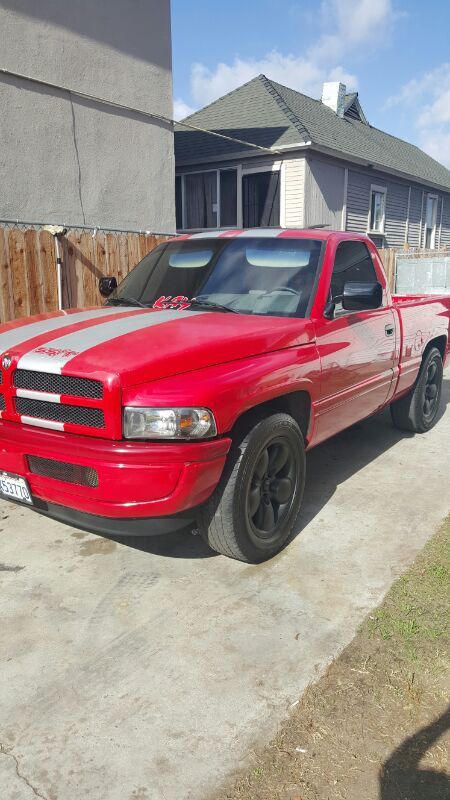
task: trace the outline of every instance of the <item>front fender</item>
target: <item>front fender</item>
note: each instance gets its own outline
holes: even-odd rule
[[[320,387],[320,361],[315,344],[308,344],[249,358],[237,360],[172,377],[129,387],[123,390],[122,405],[141,407],[202,406],[213,410],[219,435],[228,432],[243,413],[262,403],[295,391],[305,391],[310,395],[312,406],[317,398]]]

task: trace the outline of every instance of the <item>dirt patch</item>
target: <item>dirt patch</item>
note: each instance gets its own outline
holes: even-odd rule
[[[116,543],[110,540],[101,538],[97,538],[84,541],[80,544],[80,556],[104,555],[111,554],[117,547]]]
[[[225,788],[211,796],[210,800],[448,800],[450,796],[450,709],[448,705],[450,678],[449,648],[450,546],[450,518],[429,543],[414,565],[393,587],[382,606],[367,619],[356,637],[318,683],[306,692],[272,743],[252,755],[252,768],[236,776]]]

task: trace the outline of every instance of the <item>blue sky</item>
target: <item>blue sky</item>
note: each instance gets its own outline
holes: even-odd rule
[[[277,3],[273,0],[229,0],[219,3],[209,0],[172,0],[173,64],[175,117],[179,118],[215,99],[260,73],[314,97],[319,97],[323,80],[342,80],[351,89],[357,89],[365,113],[370,123],[388,132],[414,142],[450,168],[450,1],[443,0],[332,0]]]

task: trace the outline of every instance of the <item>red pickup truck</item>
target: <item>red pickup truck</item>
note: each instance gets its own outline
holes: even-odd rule
[[[300,509],[305,481],[305,451],[345,428],[389,405],[395,426],[422,434],[438,420],[444,363],[449,351],[450,296],[391,297],[379,255],[372,241],[364,236],[320,230],[256,230],[197,233],[168,241],[146,256],[118,287],[115,278],[101,279],[100,291],[108,298],[105,306],[37,316],[0,325],[0,494],[74,526],[106,534],[157,534],[190,526],[199,530],[214,550],[243,561],[258,562],[273,556],[288,539]]]

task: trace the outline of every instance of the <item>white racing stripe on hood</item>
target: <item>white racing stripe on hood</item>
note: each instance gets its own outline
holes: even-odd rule
[[[115,307],[113,308],[103,308],[90,311],[85,311],[54,317],[36,322],[23,325],[0,334],[0,353],[4,353],[9,349],[25,342],[37,336],[59,330],[70,325],[104,316],[108,316],[124,312],[124,307]]]
[[[61,337],[46,343],[45,345],[22,356],[17,364],[19,368],[58,374],[68,362],[96,346],[127,334],[169,322],[192,317],[206,312],[186,312],[174,310],[168,310],[134,315],[130,317],[114,320],[109,320],[96,325]]]

